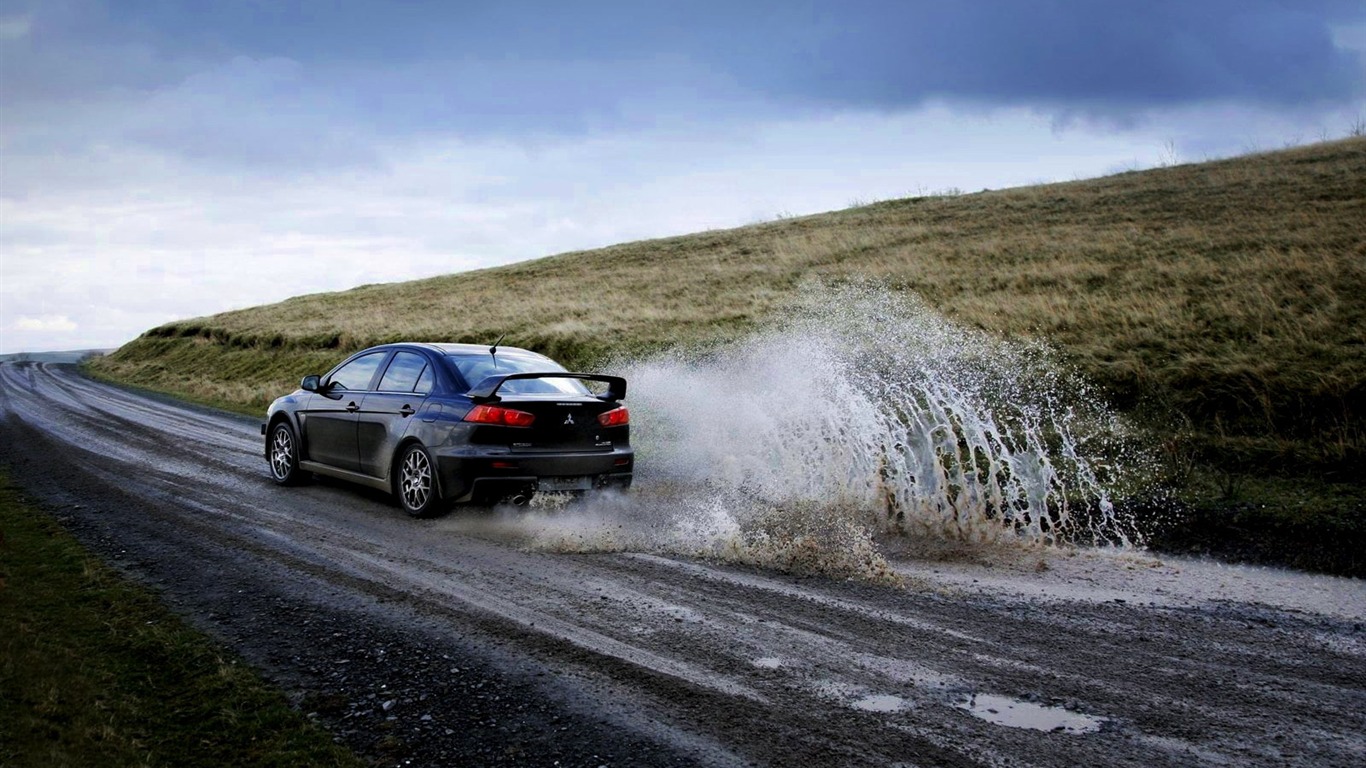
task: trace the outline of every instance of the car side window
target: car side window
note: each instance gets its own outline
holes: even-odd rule
[[[432,390],[434,382],[434,374],[432,366],[428,365],[419,377],[414,390],[415,394],[425,395],[429,394]]]
[[[385,357],[385,352],[375,352],[352,360],[336,371],[329,379],[329,383],[332,388],[342,390],[362,391],[367,390],[376,370]]]
[[[427,361],[424,356],[412,352],[398,351],[390,363],[379,385],[379,390],[389,392],[414,392],[427,366]]]

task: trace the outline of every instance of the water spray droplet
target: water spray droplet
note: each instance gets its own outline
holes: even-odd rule
[[[1063,542],[1129,547],[1137,540],[1134,524],[1111,503],[1113,488],[1123,483],[1133,440],[1120,419],[1046,348],[1036,343],[1001,340],[951,322],[913,298],[872,284],[808,287],[793,310],[770,328],[729,346],[694,354],[679,352],[621,366],[632,383],[633,439],[638,451],[636,487],[631,494],[592,503],[570,515],[548,518],[536,540],[551,548],[594,549],[594,525],[606,531],[599,544],[728,559],[798,572],[896,582],[877,542],[881,538],[1038,546]]]

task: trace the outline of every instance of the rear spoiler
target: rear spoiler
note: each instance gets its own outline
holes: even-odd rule
[[[491,376],[484,379],[466,394],[476,403],[498,402],[497,392],[506,381],[548,378],[565,378],[605,382],[608,386],[608,392],[597,397],[608,402],[614,402],[624,399],[626,395],[626,381],[623,377],[593,374],[562,372],[530,372]]]

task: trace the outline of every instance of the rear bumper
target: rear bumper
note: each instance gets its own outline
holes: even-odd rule
[[[453,502],[495,500],[536,489],[542,478],[586,478],[588,487],[597,488],[611,487],[626,488],[632,484],[634,457],[632,448],[626,447],[607,452],[550,454],[525,454],[505,452],[472,454],[465,452],[435,455],[443,499]]]

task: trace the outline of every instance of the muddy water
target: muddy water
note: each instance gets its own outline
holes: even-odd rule
[[[542,499],[536,511],[504,517],[511,534],[525,536],[533,547],[562,551],[648,550],[714,557],[798,571],[885,581],[900,579],[886,558],[910,541],[1034,548],[1066,542],[1129,549],[1140,543],[1133,521],[1116,511],[1112,500],[1118,489],[1132,490],[1144,460],[1121,420],[1043,346],[1002,340],[956,325],[916,301],[876,286],[810,286],[797,306],[765,332],[729,347],[623,364],[632,387],[633,439],[639,453],[637,488],[627,497],[602,497],[562,515],[560,499]]]

